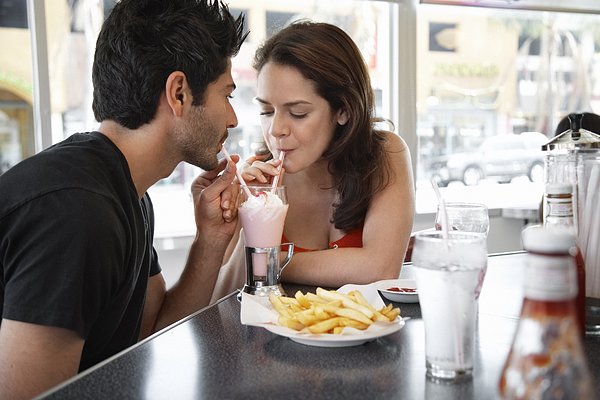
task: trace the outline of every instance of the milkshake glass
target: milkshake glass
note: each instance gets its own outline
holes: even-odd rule
[[[243,201],[239,208],[239,212],[245,240],[246,247],[261,248],[267,248],[279,246],[281,245],[285,219],[288,207],[285,186],[280,186],[274,189],[269,185],[248,185],[247,187],[252,195],[251,198],[247,196],[245,190],[241,190]],[[252,254],[253,265],[253,269],[255,277],[265,277],[267,274],[267,258],[266,254]]]

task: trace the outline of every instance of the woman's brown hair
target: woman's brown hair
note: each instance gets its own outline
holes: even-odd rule
[[[259,72],[266,63],[271,62],[276,64],[294,67],[306,78],[315,83],[318,94],[328,102],[333,112],[344,110],[348,117],[348,122],[337,127],[330,145],[323,155],[328,162],[329,172],[334,176],[334,186],[338,194],[338,200],[334,206],[333,221],[335,227],[346,232],[363,225],[367,210],[374,194],[381,190],[388,184],[390,172],[387,154],[385,150],[385,133],[374,128],[374,96],[367,67],[358,48],[351,38],[342,29],[330,24],[298,20],[271,37],[256,51],[253,67]]]

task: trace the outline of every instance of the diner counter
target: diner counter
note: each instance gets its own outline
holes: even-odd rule
[[[162,331],[49,391],[40,397],[48,399],[264,399],[305,399],[316,398],[339,399],[382,399],[393,398],[416,399],[497,399],[497,383],[517,325],[522,298],[522,274],[525,257],[524,252],[490,256],[480,300],[474,375],[471,380],[458,383],[435,382],[425,376],[424,329],[418,304],[400,304],[402,316],[410,318],[400,331],[359,346],[338,348],[310,347],[273,334],[262,328],[242,325],[240,321],[240,304],[233,294]],[[600,393],[600,336],[586,336],[585,348],[596,394]],[[403,266],[401,277],[412,278],[412,265]],[[291,295],[297,290],[315,289],[287,284],[286,289]]]

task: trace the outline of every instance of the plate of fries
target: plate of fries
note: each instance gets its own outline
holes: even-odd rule
[[[400,316],[400,309],[383,303],[375,286],[371,285],[347,285],[335,291],[317,288],[315,293],[303,293],[299,291],[292,296],[280,296],[272,295],[268,298],[242,293],[242,304],[241,319],[243,324],[263,327],[271,332],[281,336],[287,337],[296,342],[307,345],[325,347],[341,347],[356,346],[399,331],[406,324]]]

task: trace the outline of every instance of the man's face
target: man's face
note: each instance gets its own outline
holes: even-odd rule
[[[231,62],[229,61],[227,69],[218,79],[207,86],[202,105],[192,106],[191,110],[176,136],[180,141],[180,147],[183,153],[184,161],[206,170],[214,169],[218,163],[217,154],[221,151],[222,145],[228,134],[228,129],[237,126],[238,121],[230,101],[231,96],[235,86],[231,73]]]

